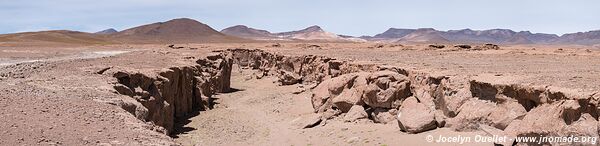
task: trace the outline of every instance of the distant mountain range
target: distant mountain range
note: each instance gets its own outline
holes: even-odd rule
[[[441,31],[430,28],[412,29],[403,29],[391,28],[380,34],[373,36],[363,36],[359,38],[371,41],[400,42],[411,43],[484,43],[511,44],[581,44],[585,45],[600,44],[600,30],[567,34],[560,36],[554,34],[536,33],[532,33],[528,31],[522,31],[518,32],[508,29],[473,30],[469,29]]]
[[[31,32],[0,35],[0,43],[14,43],[41,42],[82,44],[107,43],[194,43],[217,42],[245,42],[268,41],[308,41],[331,42],[363,42],[367,41],[382,42],[405,43],[484,43],[507,44],[574,44],[589,45],[600,44],[600,30],[565,34],[560,36],[554,34],[534,33],[527,31],[522,31],[518,32],[508,29],[473,30],[469,29],[442,31],[431,28],[409,29],[405,29],[391,28],[384,32],[373,36],[366,36],[356,37],[345,35],[339,35],[324,30],[318,26],[311,26],[301,30],[275,33],[264,30],[252,28],[242,25],[237,25],[218,31],[205,24],[192,19],[184,18],[170,20],[165,22],[160,22],[144,25],[120,31],[113,29],[109,29],[93,33],[80,32],[64,30]]]

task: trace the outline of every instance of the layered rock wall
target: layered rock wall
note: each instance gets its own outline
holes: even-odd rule
[[[118,93],[129,96],[139,102],[144,107],[123,107],[140,119],[145,121],[152,122],[156,125],[163,127],[168,132],[172,132],[174,123],[177,118],[183,118],[196,110],[204,110],[212,108],[212,95],[218,92],[225,92],[230,90],[230,81],[232,62],[230,54],[222,53],[221,54],[210,56],[205,59],[196,60],[196,65],[191,66],[173,67],[164,69],[157,73],[152,72],[148,73],[132,71],[118,71],[112,75],[118,80],[114,87]],[[136,105],[134,104],[125,104],[128,105]]]

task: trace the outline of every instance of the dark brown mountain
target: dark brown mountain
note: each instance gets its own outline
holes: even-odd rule
[[[164,22],[160,22],[131,28],[111,35],[111,37],[120,41],[138,43],[192,43],[215,42],[233,42],[248,41],[240,38],[225,35],[215,30],[209,26],[192,19],[185,18],[181,18]]]

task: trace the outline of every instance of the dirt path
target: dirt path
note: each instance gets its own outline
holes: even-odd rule
[[[453,132],[449,129],[439,129],[418,134],[408,134],[401,132],[396,124],[380,124],[363,121],[356,123],[348,123],[338,119],[328,120],[327,124],[305,129],[301,129],[293,123],[314,112],[310,103],[310,92],[305,92],[298,94],[291,93],[300,85],[284,86],[278,86],[273,83],[273,78],[254,79],[246,80],[245,76],[248,72],[239,73],[234,70],[231,81],[232,87],[240,91],[218,95],[215,109],[201,112],[196,116],[189,119],[181,130],[181,134],[177,135],[175,140],[184,145],[293,145],[297,146],[312,145],[426,145],[436,145],[436,143],[428,143],[425,138],[429,135],[436,137],[440,135],[449,136],[473,136],[477,134],[483,135],[483,133],[461,133]],[[493,145],[488,143],[471,143],[471,145]],[[440,143],[437,145],[448,145],[448,143]]]

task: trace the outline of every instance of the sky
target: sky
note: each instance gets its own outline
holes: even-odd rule
[[[600,30],[600,1],[596,0],[440,0],[282,0],[0,0],[0,34],[20,32],[48,30],[72,30],[88,32],[94,32],[110,28],[121,30],[145,24],[164,21],[177,18],[192,18],[209,25],[217,30],[240,24],[273,32],[279,32],[303,29],[309,26],[318,25],[327,31],[339,34],[358,36],[378,34],[390,28],[434,28],[440,30],[454,30],[468,28],[476,30],[500,28],[512,29],[516,31],[527,30],[536,33],[550,33],[559,34],[596,30]]]

